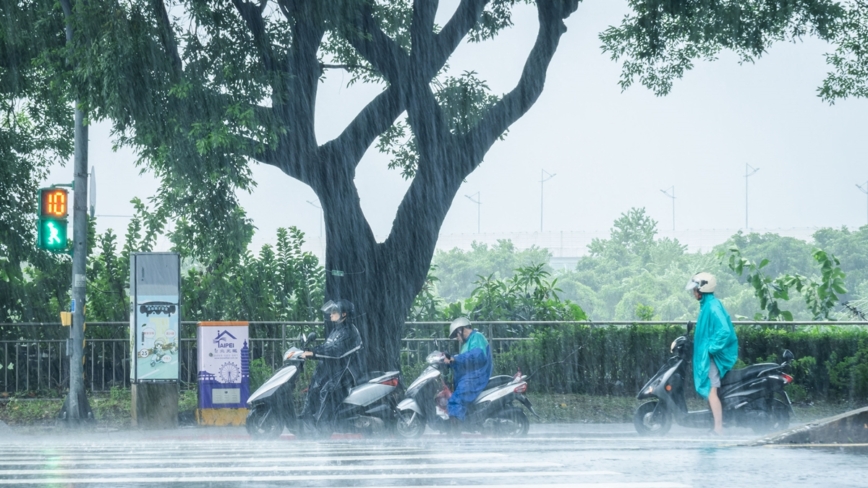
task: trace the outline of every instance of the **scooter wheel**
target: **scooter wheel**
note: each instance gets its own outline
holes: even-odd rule
[[[270,408],[254,408],[248,412],[246,420],[246,430],[253,438],[260,439],[274,439],[280,436],[283,430],[283,424],[276,412]]]
[[[500,420],[495,428],[496,435],[505,437],[521,437],[527,435],[530,425],[529,420],[523,411],[517,408],[511,408],[500,412],[496,415],[495,420]]]
[[[414,412],[402,412],[395,427],[397,433],[400,437],[408,439],[413,439],[421,437],[424,433],[426,427],[425,422],[421,415],[415,414],[414,416]]]
[[[790,411],[787,405],[780,400],[775,399],[770,402],[768,409],[760,421],[756,421],[751,426],[753,431],[758,434],[763,434],[783,430],[789,426],[790,420]]]
[[[657,401],[651,401],[643,404],[638,407],[634,415],[634,426],[638,433],[643,436],[660,436],[664,435],[670,430],[672,423],[672,415]]]

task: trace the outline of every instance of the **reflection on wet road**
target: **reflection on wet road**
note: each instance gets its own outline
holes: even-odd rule
[[[848,449],[824,449],[753,447],[742,445],[754,437],[745,434],[712,439],[685,431],[660,439],[639,438],[623,428],[599,426],[591,429],[538,428],[525,438],[508,440],[469,436],[454,438],[428,434],[419,441],[340,439],[321,441],[299,441],[288,436],[273,442],[253,442],[238,431],[224,431],[218,436],[199,428],[183,433],[130,433],[79,437],[17,436],[0,445],[0,485],[37,486],[342,486],[523,486],[581,487],[586,486],[628,487],[829,486],[863,486],[868,476],[868,456]]]

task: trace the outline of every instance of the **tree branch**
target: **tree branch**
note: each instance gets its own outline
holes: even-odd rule
[[[487,113],[474,129],[461,137],[461,147],[466,147],[469,151],[466,163],[472,166],[466,169],[468,175],[481,161],[483,156],[494,143],[512,124],[526,113],[539,97],[543,89],[549,64],[558,46],[561,35],[566,31],[566,27],[562,21],[577,9],[577,1],[553,0],[538,0],[537,5],[538,9],[539,27],[538,36],[525,64],[520,79],[515,88],[489,109]]]
[[[502,133],[531,107],[542,91],[548,66],[556,50],[561,36],[566,30],[563,20],[577,8],[577,0],[537,0],[540,25],[537,40],[525,64],[521,78],[516,87],[492,108],[473,130],[462,136],[453,136],[447,131],[449,137],[457,139],[455,143],[442,142],[444,137],[435,116],[437,112],[429,109],[433,94],[421,96],[418,86],[411,95],[419,105],[407,107],[412,119],[415,110],[421,115],[428,114],[431,118],[413,126],[420,149],[420,163],[418,171],[397,212],[390,236],[383,245],[383,252],[393,256],[411,252],[430,258],[437,235],[454,196],[463,180],[481,161],[484,155]],[[441,142],[432,146],[433,151],[422,149],[425,138],[440,137]],[[426,161],[437,164],[436,171]],[[426,134],[426,130],[432,130],[432,134]],[[419,262],[429,262],[422,258]]]
[[[232,0],[233,4],[241,17],[245,22],[249,30],[253,36],[256,47],[262,59],[263,65],[267,71],[272,73],[279,70],[274,60],[274,56],[271,45],[266,32],[265,23],[260,6],[241,0]]]
[[[427,59],[431,54],[434,37],[433,29],[434,21],[439,2],[439,0],[414,0],[413,5],[413,12],[410,30],[411,40],[411,60],[416,63],[426,64]]]
[[[399,84],[407,69],[408,57],[398,45],[382,31],[373,16],[370,6],[365,4],[352,15],[352,26],[356,31],[345,36],[346,40],[378,71],[382,74],[390,84]]]
[[[323,149],[331,153],[340,152],[349,160],[357,165],[369,147],[378,136],[389,128],[404,110],[402,101],[403,97],[399,86],[391,85],[367,105],[344,130],[338,137],[323,145]]]
[[[261,163],[276,167],[289,176],[298,180],[312,187],[314,180],[310,171],[311,160],[316,158],[316,154],[299,154],[279,148],[286,144],[284,140],[273,146],[265,144],[246,136],[238,136],[244,143],[239,149],[239,154]]]
[[[454,144],[456,138],[450,131],[446,118],[431,89],[429,81],[424,79],[414,79],[409,85],[407,99],[408,122],[412,129],[414,135],[419,156],[418,166],[420,170],[429,165],[439,165],[438,171],[449,172],[448,166],[454,163],[454,158],[447,156]]]
[[[441,31],[436,35],[433,46],[432,53],[428,59],[428,63],[425,67],[425,75],[432,79],[444,65],[448,59],[457,48],[461,41],[476,24],[489,0],[462,0],[456,11]]]
[[[152,5],[158,23],[160,40],[166,53],[169,57],[172,68],[172,73],[173,79],[177,82],[180,78],[183,72],[182,63],[178,47],[164,1],[162,0],[152,0]]]
[[[317,148],[315,133],[315,106],[318,81],[323,69],[316,55],[325,32],[322,20],[317,9],[317,2],[306,2],[283,0],[280,4],[291,24],[292,41],[287,60],[289,76],[274,91],[281,96],[272,96],[272,103],[283,122],[289,126],[288,140],[290,144],[284,150],[300,153],[312,154]]]

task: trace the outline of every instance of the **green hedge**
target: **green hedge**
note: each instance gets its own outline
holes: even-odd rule
[[[675,338],[685,333],[685,327],[678,325],[598,326],[567,324],[533,332],[531,341],[519,343],[496,357],[496,371],[500,374],[512,374],[519,368],[526,373],[538,371],[531,384],[533,390],[553,393],[574,393],[598,395],[634,395],[659,368],[669,356],[669,346]],[[856,327],[819,326],[799,329],[762,326],[738,326],[740,366],[769,361],[780,362],[783,349],[791,349],[797,358],[789,372],[796,379],[789,390],[795,401],[815,399],[861,403],[868,401],[868,330]]]

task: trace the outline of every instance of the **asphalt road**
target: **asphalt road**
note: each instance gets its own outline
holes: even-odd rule
[[[583,487],[588,486],[666,488],[672,487],[797,486],[865,487],[868,483],[868,453],[857,448],[810,448],[756,447],[745,445],[756,438],[748,431],[739,431],[718,440],[682,428],[661,439],[638,438],[629,425],[533,426],[529,436],[519,439],[500,439],[466,435],[456,438],[428,434],[418,441],[376,440],[347,437],[304,442],[287,435],[278,440],[266,442],[251,441],[241,428],[191,428],[172,431],[20,434],[6,431],[0,444],[0,485],[84,487],[181,486],[233,487],[238,486],[394,486]]]

